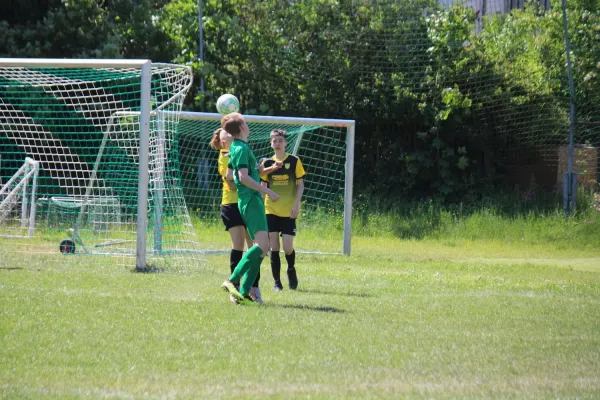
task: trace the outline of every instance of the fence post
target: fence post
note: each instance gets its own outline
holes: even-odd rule
[[[563,24],[565,36],[565,43],[567,62],[569,85],[570,104],[569,123],[569,145],[568,168],[567,175],[563,181],[563,199],[565,214],[567,217],[573,211],[575,206],[576,178],[573,173],[574,140],[575,122],[575,94],[573,76],[570,52],[570,43],[569,39],[566,6],[566,0],[562,0],[562,6]]]

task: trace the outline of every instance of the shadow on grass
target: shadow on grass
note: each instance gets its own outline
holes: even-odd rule
[[[269,307],[276,307],[290,309],[295,309],[313,311],[331,313],[344,313],[347,311],[333,307],[316,307],[304,305],[279,304],[273,304],[271,303],[266,306]]]
[[[131,270],[131,272],[136,273],[145,273],[143,274],[150,273],[163,273],[166,271],[165,268],[157,267],[148,265],[142,268],[135,267],[135,268]]]
[[[360,293],[342,293],[331,291],[332,292],[327,291],[317,290],[297,289],[296,292],[307,293],[315,294],[328,295],[344,296],[353,297],[364,298],[377,297],[375,296],[370,294]]]
[[[19,267],[0,267],[0,270],[22,270],[25,268]]]

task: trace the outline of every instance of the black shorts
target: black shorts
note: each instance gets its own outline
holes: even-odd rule
[[[238,206],[235,202],[234,204],[227,204],[221,206],[221,217],[227,231],[231,228],[238,226],[245,226],[245,224],[240,213]]]
[[[267,223],[269,232],[281,232],[282,236],[284,234],[294,236],[296,235],[296,220],[289,217],[282,217],[275,215],[271,214],[267,214]]]

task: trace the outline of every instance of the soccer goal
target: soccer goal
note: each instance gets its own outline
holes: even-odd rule
[[[258,159],[271,157],[274,153],[270,146],[270,133],[272,129],[278,128],[287,130],[288,144],[285,152],[299,157],[306,171],[305,187],[295,241],[297,252],[314,253],[337,253],[350,254],[351,246],[353,173],[355,120],[322,119],[245,115],[250,131],[249,144]],[[211,250],[226,250],[230,248],[230,240],[220,221],[220,208],[222,181],[217,168],[218,152],[208,146],[213,133],[220,125],[221,115],[214,113],[181,112],[179,128],[179,155],[184,197],[191,210],[192,218],[199,234],[202,247]]]
[[[63,60],[41,59],[0,59],[0,178],[2,182],[13,176],[27,157],[39,164],[39,178],[27,198],[28,208],[38,212],[38,218],[29,218],[32,237],[27,243],[3,241],[0,246],[6,248],[12,243],[12,253],[59,255],[107,255],[112,264],[117,256],[125,264],[134,263],[138,269],[144,269],[160,258],[172,259],[179,255],[198,254],[201,250],[186,206],[180,181],[176,134],[182,103],[192,81],[191,69],[184,66],[156,63],[145,60]],[[0,222],[0,236],[10,232],[10,225]],[[13,200],[3,200],[13,210],[16,206]],[[26,180],[36,180],[31,174]]]

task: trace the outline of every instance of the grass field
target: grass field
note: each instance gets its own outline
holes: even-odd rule
[[[0,251],[0,398],[371,398],[596,398],[600,397],[600,247],[596,246],[598,219],[565,227],[564,221],[493,218],[496,228],[487,228],[477,215],[463,221],[463,229],[447,229],[421,238],[403,239],[383,229],[373,233],[366,229],[353,240],[353,256],[298,255],[299,291],[272,292],[268,263],[263,264],[263,307],[255,308],[231,305],[218,287],[226,276],[228,256],[210,255],[198,266],[167,268],[161,273],[137,274],[108,262],[91,266],[85,257],[58,258],[45,256],[34,266],[8,251]]]

